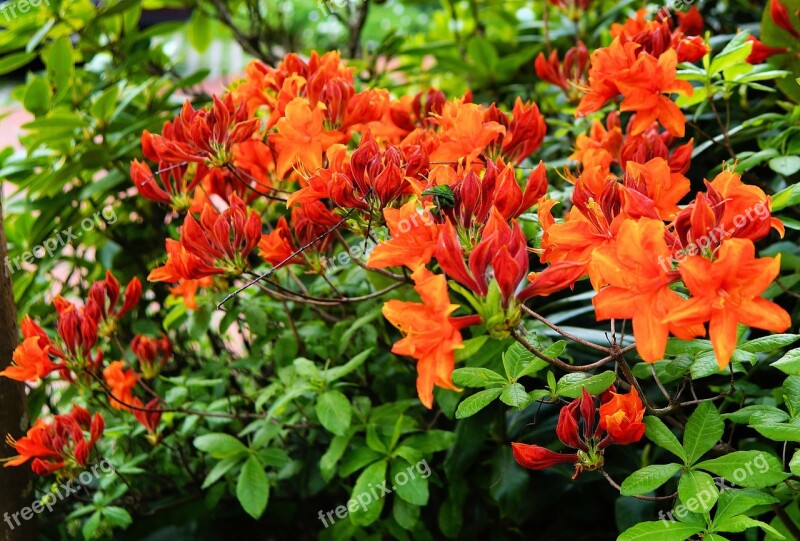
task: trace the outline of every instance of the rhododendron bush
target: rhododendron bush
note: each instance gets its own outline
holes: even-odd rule
[[[21,468],[36,477],[22,504],[49,499],[54,484],[81,481],[82,493],[36,515],[45,538],[217,539],[236,531],[255,539],[654,539],[800,539],[800,353],[797,330],[800,260],[797,243],[800,164],[800,2],[769,0],[762,12],[744,0],[733,5],[549,0],[508,6],[446,1],[447,8],[410,6],[431,21],[427,31],[375,23],[380,9],[404,9],[400,2],[321,4],[309,21],[330,20],[347,29],[346,42],[328,47],[292,41],[293,25],[275,28],[254,2],[190,2],[189,39],[202,52],[204,32],[229,36],[253,59],[225,84],[182,73],[156,39],[165,29],[138,27],[143,3],[127,2],[89,7],[66,2],[10,25],[9,40],[21,50],[0,57],[6,72],[39,58],[15,93],[34,118],[22,127],[22,149],[1,154],[10,272],[20,329],[1,330],[16,344],[0,362],[3,384],[25,389],[27,415],[7,430],[3,472]],[[10,540],[31,520],[10,505],[1,509]],[[80,233],[53,251],[48,239],[72,228]],[[83,481],[101,459],[113,465],[113,473]],[[100,210],[113,209],[114,220],[87,229]],[[18,37],[42,20],[53,20],[28,40]]]

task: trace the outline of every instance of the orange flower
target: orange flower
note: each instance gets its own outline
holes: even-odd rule
[[[576,140],[575,152],[568,159],[580,162],[585,169],[598,165],[604,165],[607,169],[612,161],[618,161],[623,140],[623,136],[619,121],[619,112],[612,112],[607,116],[605,127],[599,120],[595,120],[588,134],[579,134]]]
[[[272,232],[262,237],[258,245],[259,251],[259,255],[274,266],[291,259],[288,263],[302,263],[304,259],[302,254],[292,257],[297,250],[293,242],[290,230],[285,217],[281,216]]]
[[[398,209],[384,208],[384,218],[393,238],[376,246],[372,251],[366,265],[369,268],[384,268],[392,266],[405,266],[413,270],[426,265],[432,258],[438,241],[439,233],[438,225],[434,222],[432,214],[426,210],[421,213],[417,212],[417,200],[413,199]]]
[[[612,319],[632,319],[638,353],[646,362],[654,362],[663,358],[669,331],[675,329],[676,325],[663,323],[666,316],[679,307],[683,301],[680,296],[668,287],[677,277],[669,272],[659,262],[670,258],[671,252],[664,239],[665,231],[664,224],[658,220],[643,218],[638,221],[626,220],[621,224],[616,239],[594,251],[590,265],[590,274],[595,287],[608,283],[593,299],[597,320]],[[695,325],[692,330],[697,331],[701,326]]]
[[[772,227],[783,237],[784,229],[783,223],[777,218],[771,217],[770,210],[771,200],[758,186],[742,184],[740,175],[730,171],[723,171],[710,183],[710,187],[717,191],[724,201],[724,211],[720,220],[720,226],[730,235],[739,238],[748,238],[754,241],[758,241],[767,235]]]
[[[235,167],[239,170],[236,174],[245,180],[247,185],[256,184],[255,188],[260,191],[267,191],[272,185],[272,175],[274,174],[275,166],[272,153],[270,147],[259,139],[250,139],[235,145],[232,149]]]
[[[138,377],[134,370],[124,370],[124,361],[113,361],[103,370],[103,375],[107,385],[116,399],[109,397],[110,404],[113,408],[126,411],[131,409],[127,406],[120,403],[120,401],[126,404],[134,404],[134,400],[132,392],[136,385]]]
[[[459,390],[452,384],[451,375],[455,365],[454,350],[463,348],[460,328],[476,323],[475,317],[453,318],[449,316],[460,307],[449,302],[446,278],[442,275],[434,275],[424,267],[419,267],[412,275],[416,290],[423,302],[417,303],[390,300],[384,304],[383,315],[406,336],[394,344],[392,352],[399,355],[405,355],[417,359],[417,389],[420,400],[428,408],[432,407],[434,386],[455,390]]]
[[[748,326],[775,332],[785,331],[791,325],[791,318],[784,309],[760,296],[778,275],[780,268],[780,255],[774,258],[755,258],[755,247],[750,239],[730,239],[721,244],[717,260],[711,261],[700,256],[691,256],[679,266],[680,275],[692,295],[690,299],[671,309],[664,321],[680,332],[672,332],[684,340],[706,334],[701,327],[697,333],[695,326],[709,322],[709,334],[718,364],[722,369],[728,365],[737,341],[737,324],[741,322]]]
[[[568,261],[582,264],[586,270],[594,250],[609,243],[615,236],[620,224],[627,217],[619,213],[621,202],[621,195],[618,183],[614,180],[607,181],[604,189],[600,190],[599,195],[595,196],[583,176],[577,180],[573,194],[573,206],[564,222],[556,224],[549,210],[558,202],[551,200],[541,201],[539,205],[539,217],[543,232],[541,247],[544,251],[541,256],[542,263]],[[580,273],[580,269],[572,269],[576,273]]]
[[[185,307],[190,310],[197,311],[199,307],[196,301],[196,296],[198,289],[213,286],[213,278],[209,276],[195,280],[179,278],[177,285],[169,288],[170,294],[176,297],[183,297],[183,302]]]
[[[591,67],[589,73],[589,91],[582,99],[576,111],[576,116],[580,117],[599,110],[606,102],[620,93],[617,82],[628,77],[628,73],[636,61],[636,52],[640,45],[632,42],[623,42],[618,36],[608,47],[595,50],[591,56]]]
[[[612,398],[600,405],[600,427],[606,431],[614,443],[624,445],[639,441],[645,433],[645,426],[642,421],[645,411],[641,399],[636,391],[632,390],[626,394],[610,392]]]
[[[24,339],[22,343],[17,346],[13,353],[13,364],[1,372],[0,375],[16,381],[38,382],[41,379],[60,367],[50,360],[47,344],[43,349],[39,336],[32,336]]]
[[[617,85],[624,99],[620,107],[621,112],[637,112],[629,130],[630,135],[638,135],[647,129],[656,119],[675,137],[684,137],[686,118],[672,100],[663,94],[677,93],[692,94],[694,89],[689,82],[677,79],[677,53],[671,49],[666,51],[657,59],[648,54],[641,54],[628,74],[623,78],[617,79]]]
[[[284,177],[291,168],[298,164],[306,171],[312,173],[321,167],[323,154],[332,144],[344,142],[345,136],[340,132],[326,130],[324,124],[324,112],[326,108],[324,104],[319,101],[313,109],[306,98],[295,98],[286,107],[285,116],[278,121],[276,125],[277,133],[270,134],[270,142],[274,144],[278,149],[277,171],[278,177]]]
[[[652,200],[659,217],[666,220],[672,218],[680,210],[678,204],[690,190],[690,181],[683,174],[672,172],[668,162],[662,158],[655,158],[642,165],[631,161],[626,163],[626,170],[625,183],[626,187],[635,189]]]
[[[500,134],[505,134],[505,128],[497,122],[492,121],[484,122],[483,114],[480,105],[458,101],[452,102],[447,102],[441,114],[438,118],[442,131],[440,135],[440,145],[430,156],[431,161],[456,162],[463,159],[467,166],[483,153],[487,145]]]

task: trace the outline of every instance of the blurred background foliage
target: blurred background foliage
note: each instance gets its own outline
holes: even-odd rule
[[[638,0],[596,0],[583,18],[574,18],[544,1],[444,0],[332,0],[328,2],[257,0],[51,0],[14,17],[0,16],[0,95],[8,115],[25,109],[21,128],[2,126],[6,142],[19,131],[19,143],[0,151],[0,175],[11,259],[19,258],[61,230],[83,232],[80,241],[59,248],[57,256],[34,260],[12,275],[18,309],[48,325],[55,319],[43,301],[60,291],[85,296],[81,289],[111,268],[122,282],[146,276],[155,261],[163,259],[163,243],[152,240],[177,236],[165,209],[137,195],[128,175],[129,161],[141,158],[140,137],[143,130],[158,132],[187,99],[202,107],[254,57],[272,64],[286,53],[339,49],[354,62],[361,85],[390,88],[397,96],[437,87],[453,98],[471,90],[477,102],[495,102],[509,110],[517,96],[537,102],[548,120],[548,136],[538,156],[552,169],[562,167],[577,135],[589,129],[590,119],[574,119],[574,103],[564,91],[537,79],[532,62],[540,52],[565,52],[580,39],[591,49],[609,43],[609,26],[641,7],[661,8],[660,4]],[[541,475],[534,487],[528,473],[512,465],[508,440],[552,436],[556,420],[547,406],[514,413],[494,406],[465,421],[453,424],[455,445],[436,459],[429,506],[410,510],[399,500],[382,529],[370,535],[333,528],[322,533],[333,540],[352,534],[361,539],[432,539],[444,536],[465,539],[614,539],[617,531],[652,516],[655,504],[622,497],[603,480],[588,475],[569,483],[561,470]],[[307,447],[277,474],[293,481],[271,496],[269,508],[257,527],[218,486],[205,492],[163,453],[156,465],[145,453],[125,468],[135,474],[138,468],[157,469],[168,480],[163,487],[142,487],[154,499],[120,538],[135,540],[218,539],[237,534],[255,538],[313,538],[320,529],[315,510],[329,510],[347,501],[346,477],[327,485],[314,468],[326,446]],[[711,112],[701,106],[692,120],[709,138],[697,141],[690,177],[696,190],[727,162],[738,161],[747,181],[783,197],[788,236],[766,251],[783,253],[783,287],[797,291],[800,278],[799,217],[796,210],[800,146],[796,84],[789,78],[780,85],[785,94],[746,89],[724,100],[733,157]],[[769,20],[761,31],[763,2],[756,0],[698,0],[716,51],[741,28],[769,38]],[[573,332],[596,333],[585,290],[553,300],[538,308]],[[220,345],[205,336],[212,324],[210,303],[194,314],[173,311],[169,324],[177,342],[206,339],[212,352]],[[396,361],[370,382],[375,405],[397,398],[397,379],[409,384],[412,376]],[[121,496],[110,489],[69,519],[50,517],[46,537],[79,536],[75,521]],[[134,332],[159,332],[166,289],[156,288],[149,298],[157,308],[137,318]],[[360,332],[351,344],[345,326],[333,330],[332,338],[358,351],[379,340],[374,330]],[[225,367],[188,350],[183,353],[197,361],[195,378],[213,381]],[[265,333],[265,339],[277,340],[273,353],[289,365],[294,356],[290,337]],[[607,471],[638,464],[635,450],[621,447]],[[114,223],[84,231],[81,222],[110,207]],[[280,307],[256,304],[245,316],[252,321],[280,316]],[[307,344],[328,348],[328,328],[305,328]],[[200,384],[191,388],[192,396],[224,401],[218,387]],[[116,525],[110,511],[92,534],[102,535]],[[361,326],[377,317],[377,304],[363,306]],[[34,418],[45,398],[34,393],[29,407]],[[388,413],[397,417],[409,404],[390,403]],[[190,440],[196,418],[178,429]],[[568,190],[568,184],[552,173],[550,179],[557,189]],[[457,398],[440,398],[451,417]],[[496,357],[499,351],[481,351],[477,357]],[[242,359],[238,367],[246,370],[251,359]]]

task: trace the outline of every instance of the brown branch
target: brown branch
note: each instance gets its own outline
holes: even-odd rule
[[[554,366],[568,372],[588,372],[616,360],[618,356],[634,348],[634,344],[622,349],[617,352],[591,364],[587,365],[571,365],[559,359],[550,357],[539,351],[528,342],[516,331],[512,331],[511,336],[530,352],[538,358],[545,361]]]
[[[598,345],[573,335],[562,329],[543,316],[535,312],[523,304],[521,307],[524,311],[556,332],[568,339],[585,346],[591,348],[601,351],[607,354],[612,354],[612,349],[607,347]]]
[[[796,539],[800,539],[800,529],[797,525],[792,519],[785,511],[781,505],[776,503],[771,506],[773,510],[778,518],[792,535]]]
[[[5,369],[10,365],[13,352],[17,345],[18,335],[17,316],[9,267],[4,264],[7,259],[7,243],[5,234],[2,205],[0,199],[0,267],[0,335],[0,369]],[[28,426],[28,419],[26,411],[24,385],[19,382],[0,376],[0,436],[0,459],[8,457],[10,452],[16,453],[1,442],[7,435],[17,438],[24,434]],[[30,504],[33,498],[33,476],[30,468],[0,468],[0,516],[12,515]],[[37,520],[23,520],[14,528],[9,528],[4,524],[0,531],[0,541],[26,541],[38,538]]]
[[[351,24],[349,29],[350,33],[348,48],[350,58],[358,58],[360,50],[360,40],[368,15],[370,4],[370,0],[358,0],[359,5],[354,22]]]
[[[168,407],[160,408],[149,408],[128,403],[117,397],[99,376],[90,370],[84,371],[97,382],[101,387],[104,393],[113,401],[131,410],[152,413],[180,413],[188,415],[197,415],[205,417],[233,419],[262,419],[267,418],[267,414],[243,413],[231,414],[212,412],[206,412],[181,408],[172,408]],[[161,403],[165,403],[161,398]]]

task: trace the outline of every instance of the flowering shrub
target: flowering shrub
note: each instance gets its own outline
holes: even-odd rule
[[[131,276],[125,289],[108,267],[102,279],[67,281],[44,311],[22,317],[22,340],[0,376],[28,385],[35,423],[25,436],[7,436],[14,453],[4,466],[30,467],[37,475],[73,479],[101,456],[115,465],[115,475],[97,481],[93,502],[73,511],[53,531],[62,536],[109,537],[116,528],[144,537],[165,524],[145,524],[145,517],[175,506],[199,515],[186,530],[232,517],[279,529],[295,523],[300,538],[471,538],[491,532],[503,538],[553,513],[553,500],[582,502],[610,539],[713,539],[759,528],[771,540],[800,533],[798,428],[800,356],[790,349],[800,269],[792,235],[799,222],[787,211],[800,200],[795,181],[800,170],[797,89],[774,88],[795,74],[800,19],[781,0],[770,0],[759,39],[746,31],[715,37],[697,6],[671,17],[648,9],[616,11],[617,22],[597,21],[591,2],[551,1],[540,8],[547,46],[523,68],[537,77],[538,103],[526,93],[483,100],[499,87],[491,71],[482,87],[455,93],[427,85],[404,92],[362,81],[363,65],[335,51],[249,62],[244,74],[204,104],[188,99],[160,126],[136,127],[136,155],[123,167],[137,193],[124,195],[128,223],[152,226],[144,272],[113,263],[116,274]],[[499,66],[504,62],[479,26],[466,48],[470,60]],[[546,538],[575,538],[582,530],[567,512],[546,527]],[[549,40],[571,25],[577,34],[567,50]],[[47,107],[29,130],[57,118]],[[59,96],[63,83],[53,74],[46,91]],[[73,46],[55,38],[48,55]],[[735,107],[746,110],[740,124],[731,125]],[[609,23],[602,40],[588,29]]]

